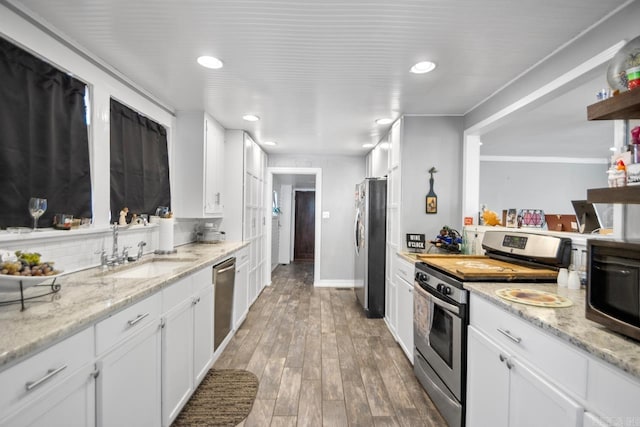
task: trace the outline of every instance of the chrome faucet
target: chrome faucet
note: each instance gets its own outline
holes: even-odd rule
[[[118,253],[118,224],[114,223],[112,227],[112,253],[111,260],[117,264],[119,256]]]
[[[139,260],[143,255],[143,247],[146,246],[146,242],[145,241],[141,241],[138,243],[138,247],[137,260]]]

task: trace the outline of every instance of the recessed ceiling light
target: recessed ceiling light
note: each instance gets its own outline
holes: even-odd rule
[[[381,118],[374,121],[379,125],[386,125],[391,123],[394,121],[390,118]]]
[[[365,148],[370,148],[374,147],[374,144],[372,143],[366,143],[362,144],[362,147]]]
[[[617,151],[617,148],[614,146],[613,146],[609,148],[610,151],[615,152]]]
[[[197,62],[204,67],[214,69],[219,69],[223,67],[223,63],[220,59],[210,56],[201,56],[197,58]]]
[[[251,114],[247,114],[242,117],[245,120],[251,122],[259,121],[260,119],[260,117]]]
[[[262,143],[264,144],[262,145],[273,146],[277,145],[278,144],[274,141],[266,141]]]
[[[436,68],[436,64],[430,61],[423,61],[417,63],[411,67],[410,72],[417,74],[421,74],[430,72]]]

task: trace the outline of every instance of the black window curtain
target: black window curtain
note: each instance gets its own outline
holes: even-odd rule
[[[13,44],[0,38],[0,227],[33,226],[33,221],[28,211],[29,197],[39,197],[48,199],[48,209],[38,222],[39,227],[51,226],[53,216],[57,213],[71,214],[77,217],[91,217],[91,188],[88,133],[84,100],[85,84],[39,59]]]
[[[117,222],[119,218],[119,212],[126,206],[129,210],[129,214],[155,214],[156,208],[160,206],[170,207],[169,163],[168,158],[167,133],[163,126],[143,116],[115,100],[111,99],[110,120],[110,150],[111,222]]]

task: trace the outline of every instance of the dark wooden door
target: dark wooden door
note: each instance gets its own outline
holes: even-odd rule
[[[295,228],[294,251],[294,260],[307,261],[314,261],[315,229],[315,191],[299,191],[295,193]]]

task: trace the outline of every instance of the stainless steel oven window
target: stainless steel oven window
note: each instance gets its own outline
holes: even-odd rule
[[[456,397],[460,399],[462,395],[462,347],[463,321],[460,315],[460,308],[433,295],[417,284],[414,293],[414,344],[417,350]]]
[[[445,310],[438,306],[433,306],[433,321],[429,333],[429,339],[430,345],[434,350],[450,368],[453,367],[452,350],[453,352],[453,316]]]

